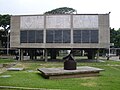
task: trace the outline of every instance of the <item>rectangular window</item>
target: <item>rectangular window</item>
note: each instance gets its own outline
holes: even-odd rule
[[[40,31],[36,30],[36,37],[35,35],[36,39],[36,43],[43,43],[43,30],[38,30]]]
[[[89,34],[90,30],[82,30],[82,43],[89,43],[90,33]]]
[[[43,30],[23,30],[25,31],[20,31],[20,43],[43,43]]]
[[[63,30],[63,43],[70,43],[71,40],[70,39],[71,33],[70,35],[70,30]]]
[[[27,43],[27,31],[21,31],[20,34],[20,43]]]
[[[47,30],[46,33],[46,43],[70,43],[70,30]]]
[[[98,43],[99,39],[98,41],[98,30],[91,30],[91,43]]]
[[[55,31],[54,39],[54,43],[62,43],[62,30],[55,30],[54,33]]]
[[[49,43],[53,43],[53,34],[54,36],[53,30],[47,30],[46,33],[46,42]]]
[[[28,33],[28,43],[35,43],[35,30],[29,30]]]
[[[74,43],[98,43],[99,41],[99,35],[98,30],[74,30],[73,33],[73,37]]]
[[[74,43],[81,43],[81,30],[74,30],[73,35],[73,39]]]

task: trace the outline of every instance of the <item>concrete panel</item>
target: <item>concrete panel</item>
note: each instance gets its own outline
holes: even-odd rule
[[[99,43],[102,43],[100,44],[107,46],[105,47],[109,48],[110,42],[110,35],[109,22],[109,15],[105,14],[107,15],[99,15]]]
[[[18,47],[19,47],[20,43],[20,16],[12,16],[11,19],[11,27],[10,40],[10,46],[11,48]]]
[[[71,23],[70,22],[70,15],[49,15],[51,16],[46,16],[46,26],[47,30],[49,28],[59,28],[57,29],[62,28],[70,28]]]
[[[98,15],[73,15],[73,28],[98,28]]]
[[[27,48],[25,47],[30,48],[67,48],[65,49],[70,48],[104,48],[108,46],[105,44],[70,44],[72,43],[68,44],[63,44],[59,43],[53,44],[46,44],[40,43],[42,44],[38,43],[21,43],[20,46],[18,45],[20,48]]]
[[[21,19],[20,25],[20,29],[26,30],[33,29],[37,29],[35,30],[39,29],[43,29],[44,27],[44,16],[21,16],[20,21]]]

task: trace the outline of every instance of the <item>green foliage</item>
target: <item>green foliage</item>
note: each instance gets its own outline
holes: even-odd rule
[[[3,32],[1,29],[0,32],[0,47],[6,47],[7,43],[7,38],[8,30],[10,27],[10,15],[6,14],[7,15],[1,15],[0,13],[0,27],[3,27],[4,28]]]
[[[3,27],[6,31],[7,27],[6,29],[7,25],[10,25],[10,15],[6,14],[7,15],[0,15],[0,27]]]
[[[46,14],[72,14],[76,12],[76,10],[72,8],[66,7],[60,7],[62,8],[57,8],[50,11],[43,13]]]
[[[4,64],[2,63],[8,63],[15,62],[15,60],[11,59],[0,59],[0,63]]]
[[[116,31],[113,27],[113,29],[110,29],[110,42],[113,43],[114,43],[114,47],[119,48],[120,48],[120,28],[117,30]]]

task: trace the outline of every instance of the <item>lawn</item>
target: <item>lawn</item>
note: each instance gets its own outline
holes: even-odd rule
[[[7,63],[11,63],[17,61],[13,59],[0,59],[0,64]]]
[[[17,62],[17,65],[13,67],[22,67],[26,69],[22,71],[7,71],[1,74],[0,75],[0,86],[12,86],[16,87],[37,88],[41,88],[41,90],[55,90],[53,89],[62,90],[120,90],[120,62],[114,61],[109,61],[98,63],[82,63],[78,62],[77,65],[78,66],[89,66],[98,67],[106,70],[99,73],[102,75],[98,77],[90,77],[78,78],[60,79],[48,80],[50,79],[45,79],[41,76],[39,71],[37,71],[37,68],[41,68],[46,67],[46,68],[55,67],[63,67],[63,62],[52,62],[34,61],[25,61],[23,62]],[[5,75],[9,75],[11,77],[1,77]],[[0,60],[0,61],[4,61],[2,60]],[[6,88],[5,90],[7,90]]]

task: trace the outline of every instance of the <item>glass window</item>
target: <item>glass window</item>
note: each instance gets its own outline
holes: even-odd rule
[[[29,30],[28,33],[28,43],[35,43],[35,30]]]
[[[89,34],[90,30],[82,30],[82,43],[89,43],[90,33]]]
[[[27,43],[27,31],[21,31],[20,34],[20,43]]]
[[[46,43],[70,43],[70,38],[71,34],[70,36],[70,30],[47,30],[46,33]]]
[[[43,30],[38,30],[40,31],[36,30],[36,43],[43,43]]]
[[[49,43],[53,43],[53,34],[54,36],[53,30],[47,30],[46,33],[46,42]]]
[[[74,30],[73,33],[73,39],[74,43],[81,43],[81,30]]]
[[[91,30],[91,43],[98,43],[98,30]]]
[[[70,43],[71,40],[70,39],[71,33],[70,35],[70,30],[63,30],[63,43]]]
[[[54,39],[54,43],[62,43],[62,30],[55,30],[54,33],[55,31]]]

